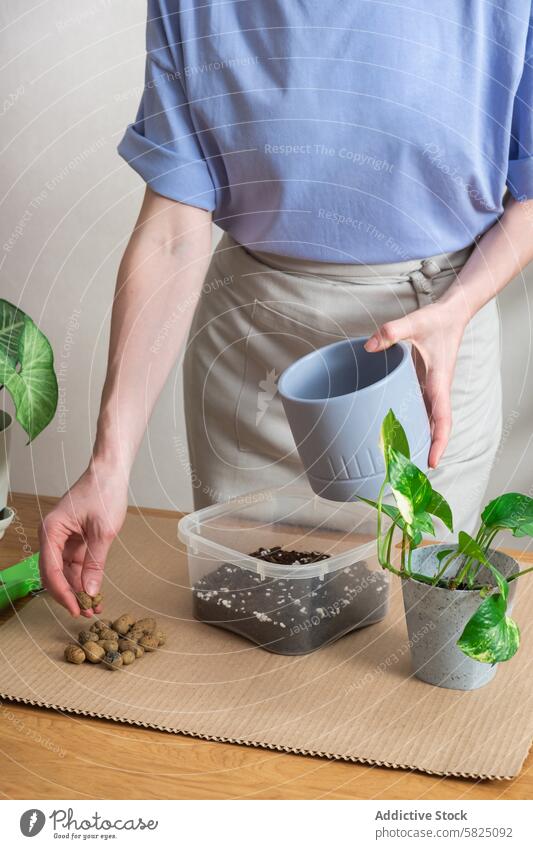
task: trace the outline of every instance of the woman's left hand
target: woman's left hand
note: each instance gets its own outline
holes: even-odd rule
[[[459,347],[465,330],[466,324],[448,304],[434,303],[423,307],[399,319],[390,321],[381,326],[370,338],[365,345],[366,350],[370,352],[383,351],[400,341],[407,341],[412,343],[417,372],[422,388],[430,421],[432,440],[428,461],[431,468],[436,468],[448,444],[452,426],[451,389]]]

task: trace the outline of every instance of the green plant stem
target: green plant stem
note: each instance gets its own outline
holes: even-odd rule
[[[525,574],[529,573],[533,571],[533,566],[526,569],[512,575],[506,579],[508,583],[520,577]]]
[[[434,578],[432,580],[432,584],[436,585],[453,561],[455,559],[459,556],[459,551],[453,551],[444,561],[441,567]]]
[[[390,560],[391,555],[393,538],[394,535],[395,525],[394,521],[387,533],[389,534],[389,538],[387,544],[387,548],[386,557],[389,569],[391,565]]]
[[[493,541],[500,530],[500,528],[494,528],[491,533],[487,535],[484,541],[484,547],[485,553],[491,545],[492,545]]]
[[[401,571],[407,574],[405,562],[406,546],[406,537],[405,532],[402,533],[401,550]]]
[[[469,571],[473,565],[476,562],[472,557],[467,555],[465,558],[465,562],[454,580],[454,585],[459,586],[464,582],[467,577]],[[480,568],[482,564],[478,564],[478,569]]]
[[[382,502],[384,491],[386,484],[386,479],[384,479],[381,486],[378,494],[377,503],[377,535],[378,545],[381,541],[382,537]]]
[[[386,533],[383,543],[386,547],[386,561],[384,562],[380,561],[380,565],[384,568],[400,577],[403,577],[402,572],[391,565],[390,559],[394,534],[395,528],[398,525],[393,520],[393,523]]]
[[[385,478],[379,490],[377,501],[377,529],[378,551],[382,549],[386,544],[386,561],[385,563],[380,560],[380,565],[398,576],[402,577],[402,572],[393,567],[390,561],[394,531],[397,524],[396,520],[392,520],[392,524],[382,539],[382,504],[384,491],[387,483]]]
[[[475,537],[476,543],[482,547],[484,546],[484,537],[485,539],[487,528],[482,521]]]
[[[486,556],[496,536],[499,532],[501,528],[488,529],[482,521],[476,537],[476,541],[480,546]],[[468,584],[470,588],[473,586],[478,574],[482,567],[482,564],[477,561],[477,565],[468,576]]]

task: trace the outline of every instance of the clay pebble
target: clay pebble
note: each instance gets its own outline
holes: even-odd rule
[[[113,671],[132,664],[147,652],[153,652],[166,643],[166,635],[158,626],[157,621],[151,617],[146,617],[137,621],[131,613],[125,613],[113,620],[95,619],[87,630],[80,631],[78,635],[78,644],[69,644],[64,651],[65,660],[74,664],[82,664],[86,660],[93,664],[102,664]],[[86,604],[91,597],[83,598],[80,600]],[[101,603],[102,599],[101,594],[97,603]]]

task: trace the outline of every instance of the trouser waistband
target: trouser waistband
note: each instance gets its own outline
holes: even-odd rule
[[[415,282],[419,275],[428,281],[440,275],[458,270],[465,264],[474,248],[473,244],[457,251],[435,255],[428,258],[381,264],[346,264],[328,263],[285,256],[268,252],[260,252],[243,248],[252,256],[262,263],[274,269],[303,276],[308,275],[365,285],[366,284]]]

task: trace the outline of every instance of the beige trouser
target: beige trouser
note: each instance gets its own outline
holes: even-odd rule
[[[267,254],[251,254],[225,234],[213,257],[193,322],[184,364],[185,407],[195,508],[262,488],[302,484],[306,480],[276,389],[280,373],[296,359],[339,338],[368,335],[386,321],[398,318],[438,299],[454,280],[456,270],[464,264],[472,249],[420,260],[368,266],[318,263]],[[452,391],[453,430],[449,444],[438,469],[429,473],[434,487],[448,499],[454,512],[456,528],[472,531],[478,519],[481,504],[501,434],[500,332],[496,302],[491,300],[468,325],[459,353]]]

